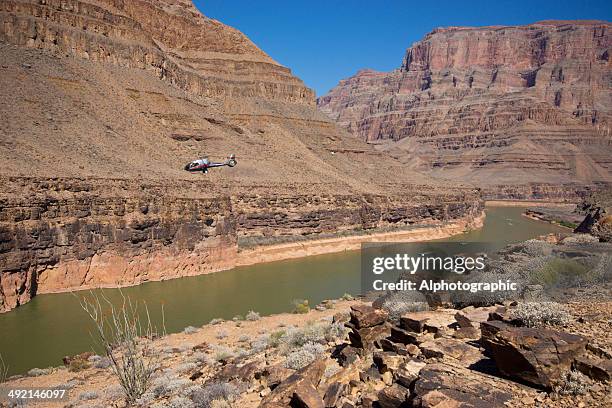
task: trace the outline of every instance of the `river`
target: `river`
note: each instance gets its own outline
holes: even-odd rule
[[[182,278],[161,282],[153,282],[122,289],[123,293],[134,300],[146,301],[155,324],[160,325],[162,302],[165,316],[165,326],[168,332],[177,332],[190,325],[200,326],[217,317],[227,319],[255,310],[263,315],[291,311],[293,299],[308,299],[311,305],[315,305],[322,300],[360,292],[360,251],[351,251],[241,267],[213,274]],[[0,314],[0,351],[12,374],[23,373],[32,367],[60,366],[62,357],[92,349],[91,326],[73,293],[37,295],[32,301],[6,314]],[[487,216],[483,228],[450,238],[445,241],[473,241],[490,243],[489,249],[498,249],[509,243],[523,241],[546,233],[568,231],[557,226],[523,217],[521,207],[486,207]],[[119,299],[119,289],[102,289],[109,299]]]

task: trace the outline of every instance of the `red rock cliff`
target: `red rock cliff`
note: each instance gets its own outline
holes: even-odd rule
[[[319,108],[360,139],[379,144],[379,148],[404,161],[407,166],[445,177],[472,181],[482,184],[521,184],[527,181],[557,184],[569,182],[611,181],[612,143],[610,130],[612,109],[612,70],[609,56],[612,43],[612,24],[599,21],[545,21],[525,26],[499,26],[476,28],[453,27],[435,30],[407,50],[401,68],[389,73],[364,70],[343,81],[327,95],[318,100]]]

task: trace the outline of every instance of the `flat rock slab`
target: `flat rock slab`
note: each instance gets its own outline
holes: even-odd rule
[[[435,333],[439,331],[447,328],[456,321],[454,316],[456,312],[455,310],[444,309],[440,309],[435,311],[425,311],[406,313],[400,317],[400,327],[405,330],[411,331],[416,333],[429,332]]]
[[[484,307],[476,308],[472,306],[469,306],[456,313],[454,316],[460,327],[465,328],[480,328],[480,323],[488,321],[490,313],[498,313],[502,314],[505,313],[505,308],[498,306]]]
[[[471,365],[480,360],[485,358],[479,349],[464,342],[463,341],[451,338],[440,338],[432,340],[420,344],[419,347],[426,358],[452,358],[457,360],[466,367]]]
[[[519,386],[504,380],[474,371],[457,365],[441,364],[436,363],[427,365],[420,370],[419,377],[414,384],[414,394],[413,407],[418,408],[449,407],[477,407],[488,408],[505,407],[504,403],[511,400],[514,395],[521,391]]]
[[[505,375],[537,385],[549,388],[556,384],[571,367],[574,359],[583,355],[586,351],[587,340],[583,337],[559,331],[541,328],[514,327],[498,321],[481,323],[481,343],[491,354],[500,372]]]

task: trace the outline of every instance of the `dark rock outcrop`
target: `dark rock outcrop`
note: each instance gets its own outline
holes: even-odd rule
[[[549,329],[537,328],[516,327],[510,326],[502,322],[493,321],[481,323],[482,334],[481,343],[491,354],[500,372],[508,376],[537,385],[550,388],[557,384],[570,369],[574,360],[585,353],[587,340],[583,337]]]

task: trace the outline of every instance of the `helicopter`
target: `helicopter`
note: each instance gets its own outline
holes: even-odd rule
[[[200,172],[206,174],[210,168],[227,166],[232,167],[236,166],[237,162],[235,156],[235,154],[231,154],[226,161],[222,162],[211,162],[207,156],[200,159],[195,160],[189,163],[184,166],[184,170],[191,172]]]

